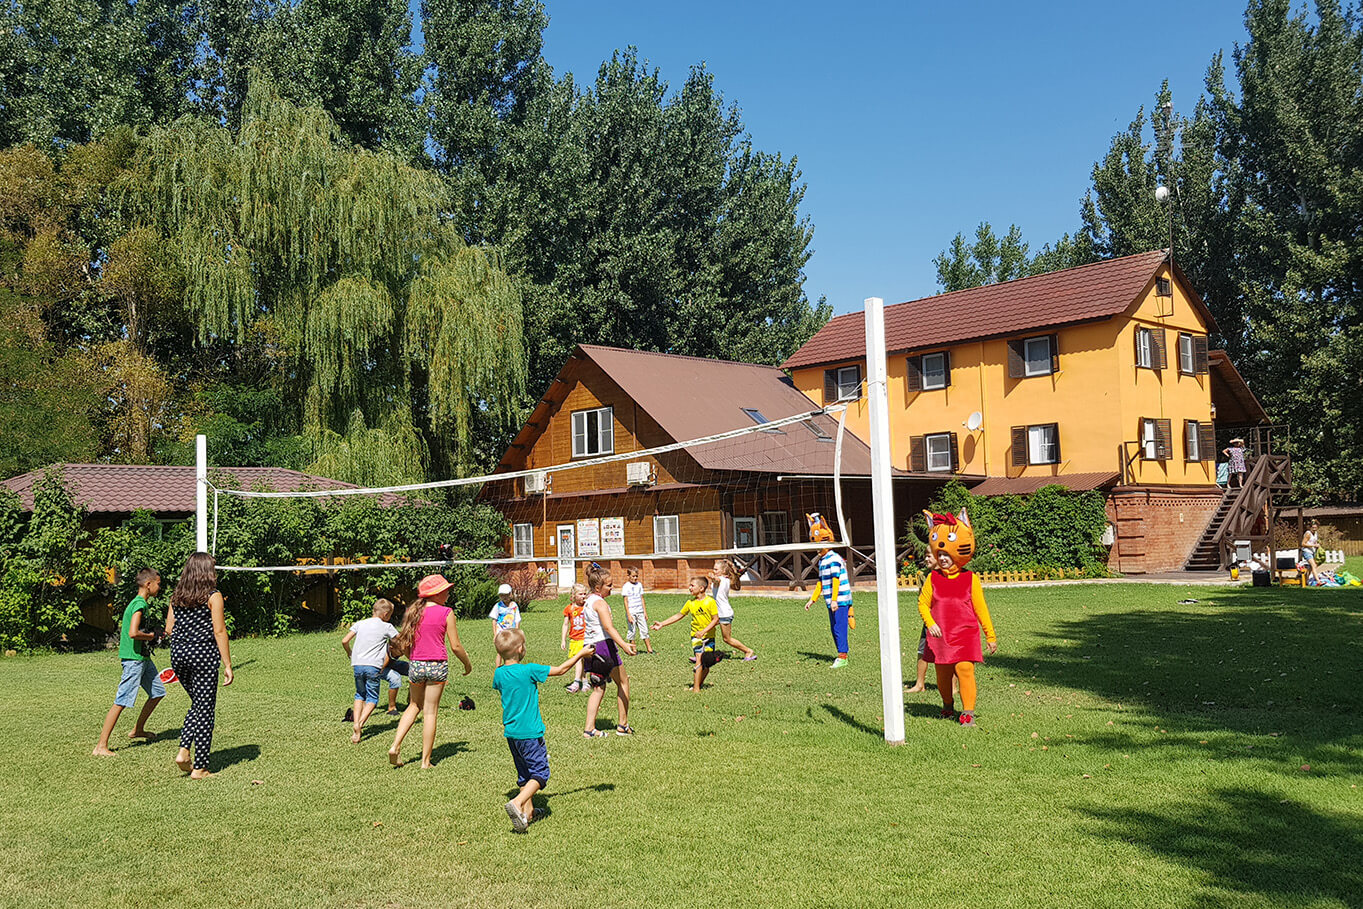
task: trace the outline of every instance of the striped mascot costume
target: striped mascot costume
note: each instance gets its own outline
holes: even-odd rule
[[[837,652],[831,668],[841,668],[848,663],[848,631],[855,628],[851,586],[844,558],[830,548],[819,549],[819,585],[805,606],[806,612],[817,601],[821,600],[828,606],[830,626]],[[810,542],[831,543],[836,539],[825,519],[819,513],[807,514]]]

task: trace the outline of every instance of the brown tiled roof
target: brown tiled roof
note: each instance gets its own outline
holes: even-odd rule
[[[801,393],[779,367],[581,344],[572,356],[589,358],[675,441],[686,441],[755,425],[742,408],[756,409],[770,421],[819,410],[819,406]],[[830,475],[833,471],[834,443],[820,438],[803,422],[786,425],[778,432],[755,432],[732,440],[686,449],[702,468],[711,470]],[[500,462],[502,470],[517,467],[515,453],[527,451],[568,389],[564,383],[555,381]],[[870,470],[869,447],[849,430],[844,436],[842,473],[865,476]],[[837,420],[821,414],[810,419],[830,439],[837,437]]]
[[[93,513],[128,513],[141,508],[157,513],[192,513],[196,507],[195,468],[190,466],[126,465],[106,464],[60,464],[68,489],[78,505]],[[210,471],[210,480],[244,489],[262,489],[270,491],[297,491],[303,489],[330,489],[355,488],[352,484],[281,468],[263,467],[215,468]],[[19,495],[25,510],[32,509],[34,485],[44,476],[43,468],[3,481],[3,487]]]
[[[1109,318],[1126,310],[1151,282],[1167,257],[1163,250],[1158,250],[1011,281],[948,293],[885,307],[885,324],[887,353],[929,348]],[[865,357],[864,312],[853,312],[833,318],[782,365],[787,369],[858,359]],[[1174,269],[1209,328],[1215,326],[1209,312],[1178,269]]]
[[[973,495],[1022,495],[1034,493],[1046,486],[1059,485],[1073,491],[1084,491],[1110,487],[1115,484],[1119,477],[1118,473],[1095,472],[1045,477],[1019,477],[1015,478],[991,477],[970,490]]]

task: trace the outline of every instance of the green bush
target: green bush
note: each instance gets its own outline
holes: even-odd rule
[[[84,513],[73,504],[59,469],[52,469],[34,486],[34,508],[25,525],[21,520],[17,499],[9,496],[0,506],[0,647],[18,649],[52,645],[81,624],[80,602],[89,592],[78,583],[75,559],[79,548],[88,537],[82,527]]]
[[[1106,551],[1100,540],[1107,523],[1104,495],[1098,491],[1074,492],[1057,485],[1047,486],[1028,496],[973,496],[964,485],[954,481],[945,486],[928,508],[935,513],[957,513],[967,509],[976,538],[976,555],[969,568],[979,572],[1033,571],[1042,577],[1056,577],[1077,572],[1090,577],[1107,576]],[[920,558],[927,550],[927,522],[921,513],[910,520],[905,540]]]

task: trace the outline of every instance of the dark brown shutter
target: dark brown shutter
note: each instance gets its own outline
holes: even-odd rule
[[[1167,418],[1155,420],[1156,430],[1156,455],[1158,460],[1169,460],[1171,456],[1172,440],[1171,420]]]
[[[1008,369],[1010,378],[1021,378],[1025,376],[1024,342],[1020,340],[1009,340],[1008,345]]]
[[[927,468],[926,457],[926,445],[925,436],[912,436],[910,439],[910,470],[917,472],[926,472]]]
[[[949,351],[946,351],[942,354],[944,362],[944,378],[946,387],[950,387],[951,383],[951,356]]]
[[[1151,329],[1152,367],[1157,370],[1167,369],[1166,344],[1165,331],[1160,327],[1159,329]]]
[[[959,472],[959,464],[958,437],[957,433],[953,432],[949,436],[951,470],[954,474]]]
[[[1198,459],[1193,457],[1193,450],[1194,446],[1200,439],[1197,421],[1184,421],[1184,455],[1185,461],[1194,461]]]
[[[1194,359],[1194,373],[1198,375],[1204,375],[1209,373],[1209,338],[1203,335],[1193,337]]]
[[[1199,423],[1199,458],[1204,461],[1216,461],[1216,450],[1215,431],[1212,423]]]
[[[1027,426],[1013,426],[1011,430],[1012,452],[1012,462],[1014,466],[1029,466],[1028,440]]]
[[[1051,424],[1055,440],[1055,461],[1057,464],[1062,462],[1063,458],[1061,452],[1061,448],[1058,427],[1058,423]]]
[[[922,360],[920,356],[912,356],[907,359],[906,388],[908,392],[918,392],[922,390]]]
[[[1051,373],[1054,374],[1060,371],[1059,363],[1058,334],[1053,334],[1048,337],[1051,362]]]
[[[824,402],[825,406],[834,403],[838,398],[837,373],[836,369],[825,370],[824,393]]]

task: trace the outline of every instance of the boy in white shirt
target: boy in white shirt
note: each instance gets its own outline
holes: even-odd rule
[[[498,588],[498,599],[493,605],[488,617],[492,620],[492,632],[495,643],[496,637],[500,632],[514,630],[520,627],[521,621],[521,615],[518,604],[512,599],[513,592],[510,585],[503,583]],[[494,668],[504,665],[503,657],[497,652]]]
[[[638,568],[629,568],[626,573],[628,580],[622,587],[621,592],[626,603],[627,627],[626,642],[633,642],[636,632],[646,648],[645,652],[650,654],[654,653],[649,635],[649,625],[645,608],[643,587],[639,580],[640,575]]]
[[[343,638],[341,644],[351,660],[356,692],[353,710],[353,732],[350,740],[354,745],[360,743],[362,727],[378,704],[380,683],[384,666],[388,660],[388,643],[397,636],[397,629],[389,622],[394,606],[388,599],[380,598],[375,602],[371,617],[353,624]]]

